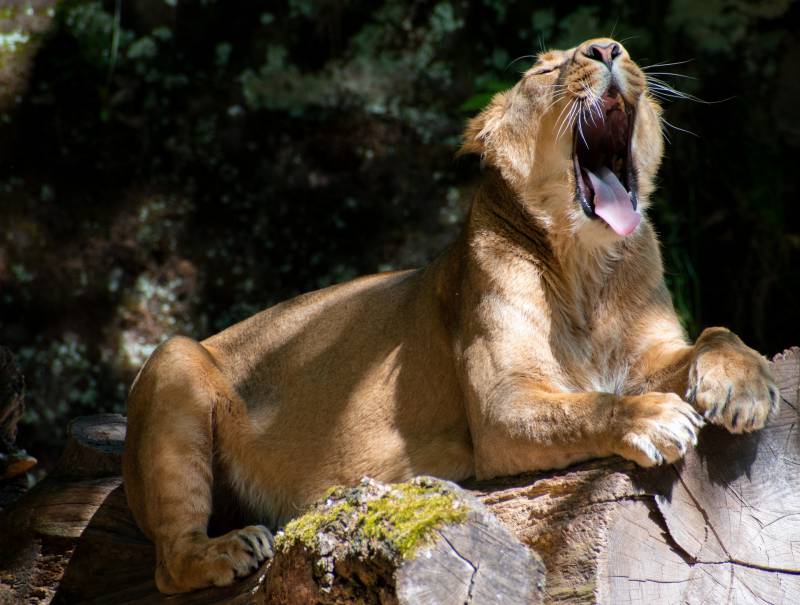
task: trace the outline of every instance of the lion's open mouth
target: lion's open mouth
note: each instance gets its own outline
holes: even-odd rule
[[[599,106],[586,109],[576,122],[573,135],[573,162],[576,184],[576,197],[588,217],[601,219],[619,235],[626,236],[635,230],[641,219],[637,206],[635,169],[633,165],[631,144],[635,118],[634,108],[626,103],[619,91],[611,87],[603,96]]]

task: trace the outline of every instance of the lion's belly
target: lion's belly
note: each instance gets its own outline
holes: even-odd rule
[[[269,406],[258,407],[249,412],[249,430],[241,434],[239,447],[222,447],[227,451],[236,452],[234,487],[245,502],[262,516],[281,521],[296,514],[334,485],[353,485],[366,475],[387,482],[402,481],[419,474],[427,474],[455,480],[466,478],[473,473],[472,449],[466,419],[454,412],[457,402],[432,399],[433,393],[426,397],[417,392],[404,394],[396,380],[385,381],[383,375],[377,373],[366,377],[345,396],[341,387],[332,385],[330,389],[288,388]],[[439,418],[432,418],[426,410],[443,410]]]

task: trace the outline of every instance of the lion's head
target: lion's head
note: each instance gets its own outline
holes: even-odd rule
[[[659,106],[648,92],[645,74],[630,58],[624,47],[614,40],[603,38],[589,40],[569,50],[544,52],[511,90],[496,95],[485,109],[468,123],[461,153],[480,153],[487,164],[494,166],[517,192],[528,210],[544,222],[548,229],[579,236],[582,241],[597,243],[614,241],[635,232],[654,186],[654,179],[663,151]]]

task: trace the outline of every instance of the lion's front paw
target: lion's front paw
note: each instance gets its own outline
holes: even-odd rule
[[[742,344],[726,344],[722,346],[706,348],[700,351],[690,369],[686,398],[693,403],[709,422],[723,426],[733,433],[751,432],[763,427],[770,413],[776,412],[779,404],[779,391],[769,370],[766,360],[755,351]]]
[[[673,462],[684,456],[690,446],[696,445],[698,432],[704,423],[702,417],[694,410],[692,406],[673,393],[654,393],[637,396],[627,397],[621,400],[619,414],[615,419],[618,436],[618,443],[614,452],[645,467]]]
[[[173,552],[171,558],[158,566],[156,573],[156,584],[163,593],[176,593],[211,586],[226,586],[232,584],[236,578],[250,574],[265,560],[273,556],[273,536],[265,526],[257,525],[235,530],[216,538],[203,538]]]

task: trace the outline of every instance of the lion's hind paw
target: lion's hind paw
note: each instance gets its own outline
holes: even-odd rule
[[[256,570],[263,561],[273,556],[273,538],[271,533],[265,526],[257,525],[232,531],[225,535],[211,540],[211,544],[208,550],[209,567],[211,583],[217,586],[223,586],[230,585],[235,579],[249,574]]]
[[[238,578],[248,575],[257,569],[263,561],[273,556],[273,536],[265,526],[255,525],[242,528],[214,538],[193,539],[190,544],[174,550],[170,559],[159,561],[156,573],[156,583],[160,591],[169,594],[189,591],[210,586],[228,586]]]

